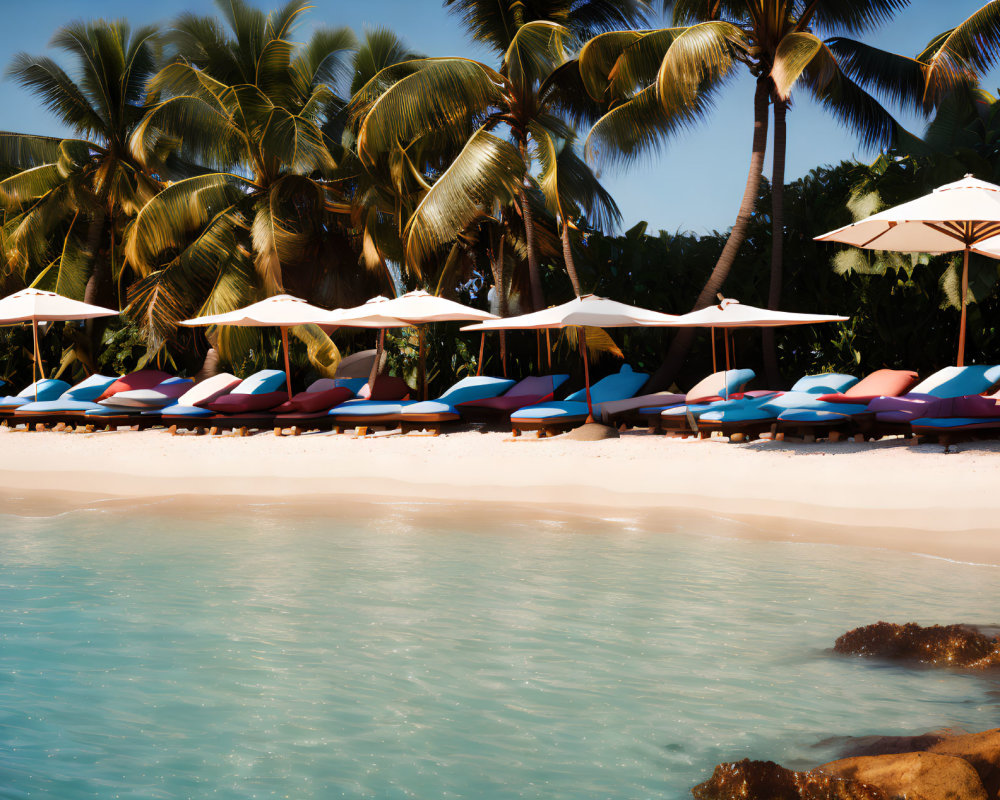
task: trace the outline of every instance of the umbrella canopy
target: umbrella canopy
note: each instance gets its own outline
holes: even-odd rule
[[[326,322],[330,312],[291,295],[284,294],[274,296],[234,311],[198,317],[180,322],[180,325],[191,327],[221,325],[244,327],[279,327],[281,332],[286,378],[286,387],[289,398],[292,396],[289,365],[287,328],[295,326],[309,324],[320,324]]]
[[[719,303],[678,317],[664,325],[680,327],[738,328],[751,327],[772,327],[846,321],[851,318],[844,316],[797,313],[763,309],[740,303],[737,299],[723,298]]]
[[[923,252],[935,254],[964,250],[960,330],[957,363],[962,367],[964,360],[969,253],[974,249],[997,258],[1000,254],[979,250],[978,246],[1000,234],[1000,186],[966,175],[962,180],[941,186],[928,195],[884,211],[816,238],[820,241],[839,242],[861,248],[902,252]]]
[[[306,324],[318,324],[326,321],[330,311],[310,304],[306,301],[290,295],[284,294],[270,297],[264,300],[234,311],[198,317],[178,323],[190,327],[220,325],[226,325],[246,327],[288,327]]]
[[[43,376],[39,352],[37,324],[41,322],[83,320],[109,316],[118,316],[119,311],[85,303],[50,292],[31,288],[27,288],[0,300],[0,326],[26,322],[32,323],[34,353],[33,358],[33,384],[35,380],[35,372],[37,367],[39,378]]]
[[[713,332],[712,346],[713,370],[715,369],[715,350],[714,329],[721,328],[727,332],[724,343],[726,369],[729,369],[730,358],[728,333],[729,329],[757,327],[776,327],[833,322],[841,322],[849,320],[847,316],[808,314],[766,309],[745,305],[734,299],[720,297],[720,302],[699,310],[676,317],[674,321],[666,324],[670,326],[683,327],[704,327],[711,328]]]
[[[0,325],[5,325],[23,322],[35,322],[80,320],[119,315],[119,311],[77,301],[51,292],[29,288],[17,292],[0,300]]]
[[[678,317],[653,311],[590,294],[576,298],[561,305],[522,315],[501,319],[493,318],[480,324],[463,327],[463,331],[523,329],[554,329],[578,326],[603,327],[665,326],[672,324]]]
[[[554,307],[531,313],[502,319],[494,319],[477,324],[463,327],[462,331],[476,331],[522,329],[556,329],[568,327],[580,327],[580,349],[585,371],[585,384],[589,415],[594,417],[590,392],[589,367],[586,351],[586,338],[585,327],[631,327],[654,326],[661,327],[671,325],[678,317],[633,306],[594,295],[588,294]]]
[[[328,324],[378,328],[401,327],[418,327],[419,379],[422,394],[426,400],[426,388],[423,345],[424,335],[421,325],[438,322],[481,320],[497,320],[496,315],[466,306],[451,300],[431,294],[423,290],[416,290],[395,298],[375,297],[360,306],[349,309],[338,309],[330,313],[324,321]],[[376,373],[384,336],[380,334],[375,365],[372,374],[372,381]]]

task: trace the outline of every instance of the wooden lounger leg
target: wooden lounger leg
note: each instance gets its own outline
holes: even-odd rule
[[[173,436],[177,435],[178,429],[176,424],[172,425],[168,428],[169,435]]]
[[[836,430],[831,430],[828,437],[830,442],[835,443],[840,442],[844,438],[841,432]]]
[[[219,435],[219,428],[215,426],[214,426],[209,429],[209,434],[213,436],[215,436]]]
[[[516,438],[521,436],[521,432],[519,428],[513,427],[512,430],[512,436]]]

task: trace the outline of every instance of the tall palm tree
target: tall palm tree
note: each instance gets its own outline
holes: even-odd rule
[[[530,168],[541,147],[550,151],[573,134],[566,120],[584,112],[579,105],[594,106],[581,87],[578,72],[567,57],[570,46],[593,33],[639,20],[646,4],[638,1],[582,0],[448,0],[445,5],[461,16],[474,39],[487,45],[500,59],[498,70],[473,60],[457,58],[426,59],[406,66],[411,72],[375,97],[362,97],[355,110],[361,121],[358,150],[364,159],[375,160],[399,142],[421,141],[432,135],[438,146],[448,143],[459,149],[455,157],[430,174],[433,180],[407,226],[407,258],[419,261],[451,241],[496,200],[514,209],[524,225],[531,303],[537,309],[544,305],[538,257],[538,236],[532,198],[537,192]]]
[[[706,113],[719,90],[741,65],[755,78],[753,130],[750,167],[740,208],[725,247],[693,306],[695,310],[709,304],[720,291],[743,242],[759,192],[765,156],[770,106],[774,106],[776,123],[773,180],[774,245],[769,304],[776,307],[781,294],[785,120],[793,86],[801,86],[860,138],[865,147],[888,146],[899,127],[877,98],[920,106],[925,65],[843,37],[820,38],[835,32],[858,33],[888,19],[910,0],[664,0],[663,9],[673,14],[673,27],[647,32],[619,32],[597,36],[580,51],[581,72],[590,93],[612,107],[592,128],[587,144],[592,157],[628,162],[646,150],[662,144],[677,130],[694,124]],[[670,383],[690,346],[693,331],[681,328],[664,363],[651,380],[652,387]],[[777,380],[772,341],[768,378]]]
[[[349,29],[319,27],[304,45],[290,42],[291,29],[307,7],[306,0],[294,0],[268,15],[239,0],[218,1],[225,25],[210,17],[182,14],[168,34],[172,60],[151,79],[148,90],[158,97],[130,139],[132,156],[145,162],[163,137],[179,140],[186,155],[206,167],[201,173],[171,183],[139,211],[127,243],[127,257],[143,277],[130,291],[131,306],[155,347],[173,335],[178,321],[192,315],[227,310],[282,290],[328,303],[346,289],[336,270],[320,268],[355,258],[347,234],[342,228],[348,209],[328,187],[337,165],[321,125],[334,96],[331,86],[346,77],[355,39]],[[292,329],[308,345],[310,358],[321,370],[334,368],[339,355],[329,338],[313,325]],[[232,328],[219,332],[219,350],[224,356],[246,346],[247,332]]]
[[[8,268],[16,271],[22,281],[84,301],[117,308],[129,271],[123,255],[124,230],[142,206],[160,190],[160,183],[151,171],[161,169],[173,146],[159,137],[150,139],[148,159],[143,164],[130,153],[128,141],[143,119],[147,80],[156,70],[155,28],[143,27],[133,31],[126,21],[74,22],[59,28],[49,44],[71,56],[75,69],[75,79],[50,57],[15,54],[6,73],[40,99],[64,126],[80,138],[60,138],[8,132],[0,133],[0,158],[6,178],[0,182],[0,200],[6,215],[2,238]],[[94,339],[103,326],[99,322],[89,325],[91,336],[77,343],[77,355],[92,370]]]

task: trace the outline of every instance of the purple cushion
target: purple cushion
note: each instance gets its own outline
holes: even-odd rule
[[[259,394],[236,394],[225,395],[202,406],[216,412],[226,414],[237,414],[269,410],[278,406],[288,398],[287,392],[282,391]]]

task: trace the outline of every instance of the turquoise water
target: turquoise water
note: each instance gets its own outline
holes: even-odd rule
[[[809,766],[834,756],[822,740],[839,735],[914,733],[952,724],[978,730],[996,725],[1000,699],[996,684],[967,674],[904,669],[832,656],[828,649],[843,630],[877,620],[997,623],[997,569],[874,550],[693,535],[691,522],[507,518],[500,511],[391,506],[315,509],[293,514],[278,506],[236,504],[193,514],[167,503],[139,508],[109,505],[44,517],[0,516],[0,798],[681,798],[720,761],[751,757]],[[716,534],[738,531],[725,523],[705,524]]]

